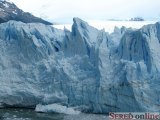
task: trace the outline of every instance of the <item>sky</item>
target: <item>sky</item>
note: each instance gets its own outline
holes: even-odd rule
[[[38,17],[48,20],[52,22],[63,23],[71,23],[73,17],[78,17],[85,20],[99,20],[116,19],[127,20],[133,17],[135,17],[139,16],[144,18],[145,19],[149,20],[160,19],[160,0],[10,0],[13,2],[21,9],[25,11],[25,12],[29,12]]]

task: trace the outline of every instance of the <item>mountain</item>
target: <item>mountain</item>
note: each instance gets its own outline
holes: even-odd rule
[[[36,17],[31,14],[27,12],[24,12],[20,9],[13,3],[5,0],[0,0],[0,23],[6,22],[10,20],[23,21],[21,22],[28,23],[34,23],[32,22],[38,23],[42,23],[48,25],[52,25],[52,23],[46,21],[40,18]]]
[[[110,34],[107,33],[103,30],[98,30],[79,18],[74,18],[71,32],[66,29],[64,31],[38,23],[30,23],[26,24],[21,22],[11,21],[0,24],[0,86],[0,103],[1,107],[29,107],[36,108],[36,111],[50,111],[57,112],[61,107],[71,111],[74,109],[84,112],[98,113],[119,112],[140,112],[145,111],[156,112],[160,112],[160,94],[159,96],[160,89],[159,85],[160,73],[160,23],[153,24],[144,26],[140,29],[128,29],[124,27],[120,29],[116,28],[114,33]]]
[[[146,21],[141,17],[133,17],[135,18],[131,18],[130,21]]]

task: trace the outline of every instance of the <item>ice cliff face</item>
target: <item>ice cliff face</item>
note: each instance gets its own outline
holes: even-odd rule
[[[35,107],[37,104],[48,105],[58,104],[86,112],[101,113],[105,113],[113,111],[125,112],[132,111],[159,111],[160,101],[160,94],[159,96],[160,89],[159,85],[160,71],[160,22],[153,25],[148,25],[138,30],[126,29],[127,28],[117,29],[111,34],[106,33],[104,30],[99,31],[78,18],[74,18],[74,22],[72,28],[72,32],[66,30],[62,31],[49,26],[46,26],[42,24],[28,24],[12,21],[6,23],[0,24],[0,86],[0,102],[1,106]]]

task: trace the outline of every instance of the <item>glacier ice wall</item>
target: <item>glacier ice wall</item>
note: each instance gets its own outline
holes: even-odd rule
[[[84,112],[103,113],[114,111],[124,112],[135,111],[160,111],[160,94],[159,96],[160,89],[159,85],[160,83],[160,52],[160,22],[152,25],[147,25],[138,30],[126,29],[127,28],[116,29],[114,33],[110,34],[107,33],[103,30],[100,31],[90,26],[85,22],[78,18],[74,18],[73,21],[74,21],[71,32],[66,29],[64,31],[48,26],[41,24],[27,24],[14,21],[10,21],[6,23],[0,24],[0,105],[6,107],[6,106],[17,107],[34,107],[38,104],[46,105],[59,104],[64,106],[71,107]]]

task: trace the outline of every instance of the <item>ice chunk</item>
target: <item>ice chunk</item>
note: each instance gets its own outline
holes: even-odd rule
[[[40,112],[53,112],[57,113],[70,114],[78,114],[81,112],[76,110],[75,110],[72,108],[67,107],[59,104],[55,104],[45,105],[38,104],[36,107],[35,111]]]

